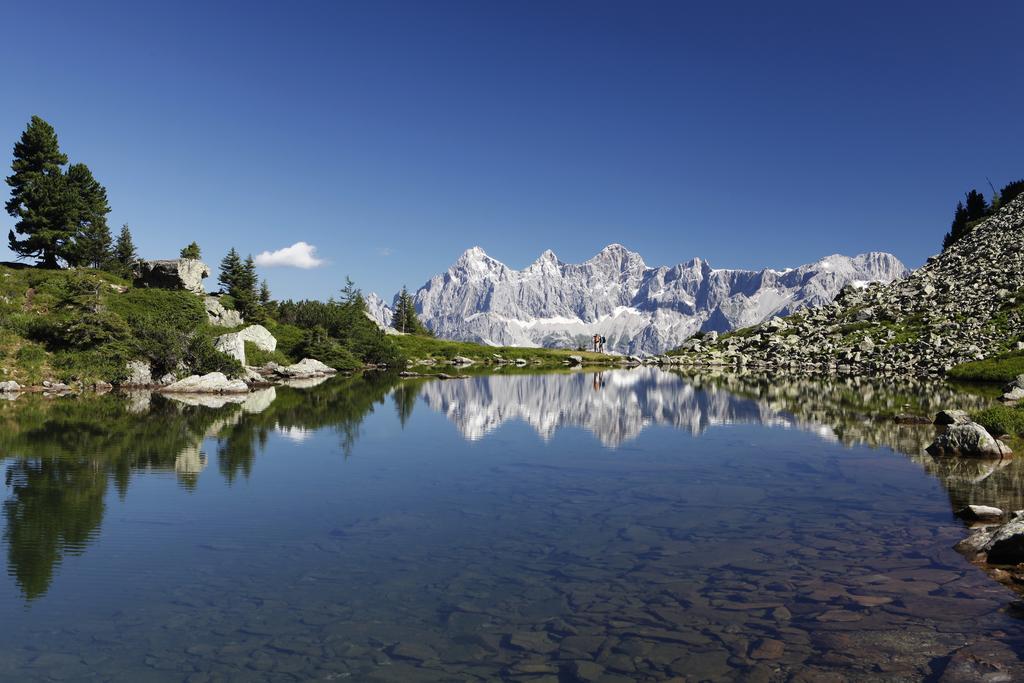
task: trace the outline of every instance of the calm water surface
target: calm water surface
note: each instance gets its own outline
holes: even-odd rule
[[[935,431],[870,416],[982,402],[942,387],[877,388],[866,384],[779,384],[737,379],[690,379],[648,368],[600,373],[493,376],[451,381],[339,378],[314,387],[272,389],[252,395],[241,405],[210,397],[184,402],[144,394],[73,399],[24,396],[0,404],[0,454],[6,474],[2,522],[8,574],[0,583],[0,678],[7,680],[245,681],[342,680],[374,681],[937,680],[966,645],[998,663],[993,680],[1013,680],[1024,640],[1016,597],[950,549],[966,532],[950,511],[968,501],[1024,508],[1023,476],[1016,464],[930,459],[923,451]]]

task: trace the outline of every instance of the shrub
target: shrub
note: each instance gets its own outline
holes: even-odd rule
[[[950,369],[948,376],[953,379],[964,380],[1007,382],[1024,373],[1024,352],[1010,352],[986,359],[977,361],[972,361],[958,365]]]
[[[202,334],[194,334],[185,344],[182,361],[193,372],[199,374],[206,374],[212,372],[221,372],[230,377],[239,377],[244,373],[241,363],[235,358],[216,350],[212,338]]]
[[[282,365],[289,365],[292,361],[284,355],[281,351],[277,350],[270,352],[262,350],[250,341],[245,341],[245,351],[247,363],[252,366],[262,366],[272,362]]]
[[[1018,408],[1001,405],[997,405],[983,410],[973,415],[972,418],[992,434],[997,436],[1006,434],[1015,435],[1024,434],[1024,410]]]

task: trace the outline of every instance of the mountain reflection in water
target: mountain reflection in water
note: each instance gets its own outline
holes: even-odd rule
[[[955,508],[970,502],[1024,509],[1024,478],[1016,463],[932,458],[923,451],[935,433],[930,425],[897,425],[891,415],[906,412],[929,416],[942,407],[982,405],[986,399],[939,384],[918,384],[886,389],[862,380],[774,382],[754,377],[688,377],[651,368],[629,370],[543,374],[482,375],[458,380],[404,380],[381,374],[335,379],[316,385],[264,389],[242,397],[217,396],[169,397],[142,392],[54,399],[31,395],[0,403],[0,454],[6,461],[5,539],[9,570],[26,598],[44,595],[63,556],[82,553],[98,535],[106,507],[106,490],[111,483],[122,499],[137,472],[173,472],[182,487],[194,490],[212,458],[203,445],[212,439],[216,469],[227,482],[250,475],[271,432],[299,444],[322,429],[336,432],[340,452],[352,453],[363,418],[376,408],[391,402],[403,426],[419,402],[446,416],[468,440],[480,440],[510,421],[522,420],[547,441],[564,427],[585,428],[606,447],[616,449],[652,426],[672,427],[697,436],[714,425],[745,423],[807,430],[829,441],[890,447],[911,457],[944,484]]]
[[[691,680],[936,680],[956,662],[997,661],[999,676],[1024,677],[1024,623],[1012,617],[1013,594],[951,550],[965,531],[949,510],[967,501],[1021,509],[1021,470],[1017,463],[932,459],[924,453],[935,427],[897,424],[894,415],[982,405],[989,399],[937,383],[881,387],[862,380],[784,382],[756,376],[687,377],[650,368],[534,374],[519,370],[452,380],[369,375],[232,396],[167,397],[145,393],[56,399],[32,394],[0,402],[0,449],[6,484],[1,523],[10,580],[0,582],[0,680],[535,680],[661,680],[684,675]]]

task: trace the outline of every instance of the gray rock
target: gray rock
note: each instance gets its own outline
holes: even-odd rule
[[[995,507],[981,505],[968,505],[956,512],[957,516],[963,519],[974,521],[1000,519],[1004,516],[1003,510]]]
[[[149,363],[140,360],[128,361],[126,366],[127,376],[123,383],[124,386],[149,386],[153,384],[152,372]]]
[[[277,340],[266,328],[261,325],[251,325],[236,333],[243,341],[251,342],[258,348],[264,351],[271,352],[275,351],[277,344]]]
[[[230,379],[220,372],[213,372],[202,376],[192,375],[162,388],[161,392],[172,393],[246,393],[250,390],[248,386],[242,379]]]
[[[1024,520],[1016,519],[999,527],[992,533],[991,538],[984,548],[988,555],[988,562],[992,564],[1016,564],[1024,562]]]
[[[217,297],[207,296],[204,300],[205,307],[210,324],[222,327],[236,327],[244,323],[242,316],[238,311],[226,309]]]
[[[968,413],[964,410],[951,409],[947,410],[942,410],[937,413],[934,420],[934,424],[940,425],[965,424],[972,421]]]
[[[573,365],[583,365],[583,357],[579,355],[570,355],[567,360]]]
[[[210,268],[200,260],[194,259],[173,259],[171,260],[144,260],[139,262],[136,271],[134,282],[135,287],[143,287],[189,291],[199,295],[205,294],[202,280],[210,275]]]
[[[475,362],[471,359],[463,356],[456,356],[451,360],[452,365],[461,366],[466,366],[471,365]]]
[[[23,388],[17,382],[12,380],[0,382],[0,393],[12,393],[20,391]]]
[[[273,372],[282,377],[294,379],[302,379],[327,376],[337,372],[338,371],[315,359],[306,358],[298,363],[288,366],[281,367],[281,366],[276,367]]]
[[[217,350],[238,360],[244,366],[246,363],[246,359],[244,341],[239,333],[229,333],[217,337],[214,342],[214,346]]]
[[[1005,444],[992,437],[983,426],[973,423],[963,424],[954,424],[947,427],[945,431],[937,436],[935,441],[926,449],[931,455],[961,455],[966,456],[999,458],[1012,453],[1011,449]]]

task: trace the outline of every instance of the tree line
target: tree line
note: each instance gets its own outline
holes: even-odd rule
[[[982,220],[994,214],[1003,206],[1024,192],[1024,179],[1008,183],[998,193],[993,188],[991,201],[986,200],[985,196],[976,189],[972,189],[965,194],[965,198],[957,203],[950,229],[943,238],[943,251],[968,235],[975,225]]]

